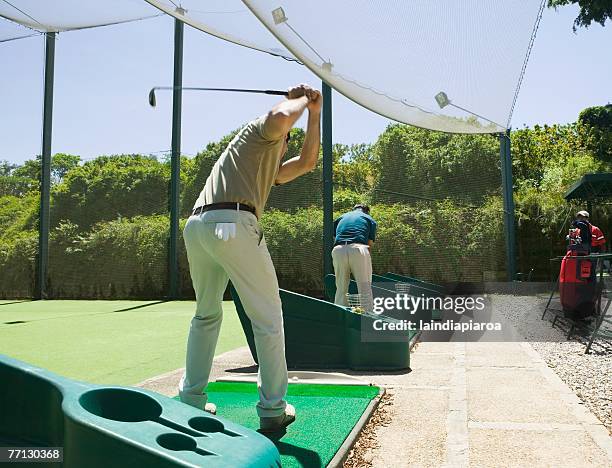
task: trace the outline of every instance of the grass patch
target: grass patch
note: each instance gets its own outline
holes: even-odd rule
[[[133,385],[146,379],[184,366],[187,337],[191,318],[195,310],[195,301],[158,302],[154,301],[94,301],[58,300],[54,301],[0,301],[0,353],[46,369],[66,377],[94,383],[117,385]],[[232,301],[224,301],[224,319],[216,351],[218,354],[247,345]]]

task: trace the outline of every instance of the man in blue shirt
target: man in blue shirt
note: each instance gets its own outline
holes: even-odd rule
[[[370,249],[375,240],[377,224],[369,214],[369,207],[358,203],[351,211],[341,216],[334,222],[335,232],[335,245],[332,251],[333,264],[336,277],[336,288],[335,303],[344,306],[349,305],[346,296],[349,286],[351,272],[357,284],[363,307],[371,312],[372,306],[372,291],[371,287],[372,269]]]

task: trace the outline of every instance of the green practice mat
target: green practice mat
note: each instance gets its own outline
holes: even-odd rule
[[[286,433],[278,438],[270,437],[275,443],[280,453],[283,467],[324,467],[329,463],[360,418],[372,399],[378,395],[380,388],[371,386],[306,384],[289,384],[287,401],[296,407],[296,421],[289,426]],[[255,383],[214,382],[208,385],[207,390],[209,401],[217,405],[219,416],[255,430],[259,429],[259,421],[255,407],[258,400],[257,387]]]

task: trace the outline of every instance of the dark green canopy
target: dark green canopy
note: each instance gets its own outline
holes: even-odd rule
[[[567,201],[576,199],[579,200],[588,201],[608,199],[612,199],[612,173],[592,173],[585,175],[579,180],[571,186],[564,196]]]

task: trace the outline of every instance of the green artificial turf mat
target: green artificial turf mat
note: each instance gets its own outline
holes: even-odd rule
[[[54,300],[50,301],[31,301],[0,304],[0,353],[70,378],[94,383],[118,385],[132,385],[151,377],[184,367],[187,337],[191,319],[195,311],[195,301],[100,301]],[[224,318],[216,351],[218,354],[247,345],[232,301],[224,301]]]
[[[379,388],[371,386],[300,384],[289,384],[287,399],[296,409],[296,421],[287,428],[287,432],[281,437],[271,437],[279,450],[283,467],[322,467],[329,463],[360,418],[370,402],[379,392]],[[259,428],[259,421],[255,407],[258,400],[257,387],[255,383],[214,382],[208,385],[207,390],[209,401],[217,405],[219,416],[255,430]]]

